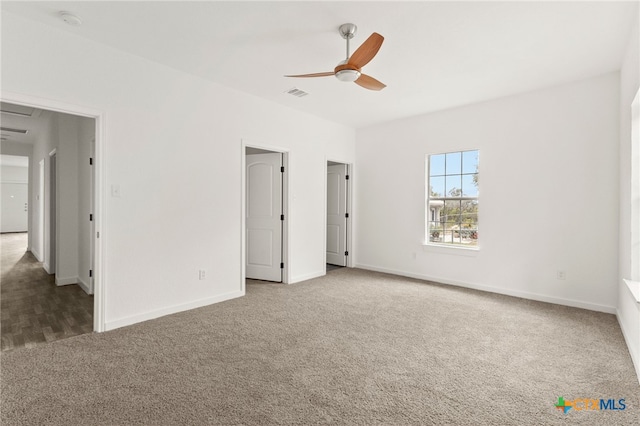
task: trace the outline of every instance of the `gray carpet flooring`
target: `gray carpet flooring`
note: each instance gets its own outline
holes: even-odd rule
[[[350,424],[367,425],[639,425],[640,388],[615,316],[469,290],[343,267],[326,276],[293,285],[248,283],[245,297],[100,334],[83,335],[32,348],[19,349],[1,353],[1,419],[3,425],[202,425]],[[625,398],[625,411],[570,411],[565,414],[553,406],[561,395],[566,400],[581,398]]]

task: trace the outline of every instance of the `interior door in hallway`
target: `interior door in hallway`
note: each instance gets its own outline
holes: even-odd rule
[[[266,153],[247,155],[246,162],[246,277],[252,279],[281,282],[282,278],[282,202],[282,153]]]
[[[334,164],[327,167],[327,206],[326,249],[326,262],[333,265],[346,266],[347,254],[347,164]]]
[[[11,183],[3,182],[1,185],[1,201],[0,232],[26,232],[28,219],[28,183]]]

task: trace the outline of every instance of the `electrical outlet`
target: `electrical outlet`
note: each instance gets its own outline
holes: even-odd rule
[[[205,280],[206,278],[206,271],[204,269],[200,269],[202,270],[199,270],[199,280]]]
[[[557,273],[557,279],[560,280],[566,280],[566,272],[563,270],[558,270]]]

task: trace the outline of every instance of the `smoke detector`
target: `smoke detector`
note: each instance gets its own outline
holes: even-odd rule
[[[62,20],[68,24],[72,26],[80,26],[82,23],[82,21],[78,16],[66,11],[61,11],[59,14]]]

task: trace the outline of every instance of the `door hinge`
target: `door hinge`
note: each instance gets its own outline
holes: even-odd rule
[[[285,167],[283,166],[282,165],[280,169],[282,174],[283,173],[285,172]]]
[[[349,254],[349,252],[347,251],[345,251],[345,256],[348,256]]]
[[[345,175],[345,179],[348,180],[349,180],[349,175]]]
[[[280,268],[283,269],[284,267],[284,263],[280,263]]]
[[[100,234],[98,231],[96,234],[96,238],[100,238]]]
[[[349,213],[345,213],[345,218],[349,218]]]
[[[89,214],[89,221],[92,221],[93,219],[93,215],[91,214]]]
[[[280,217],[280,220],[283,221],[285,220],[285,217],[283,213]]]
[[[92,165],[93,165],[93,158],[89,158],[89,164]]]
[[[93,271],[91,270],[89,270],[89,277],[90,277],[94,276],[92,275]]]

